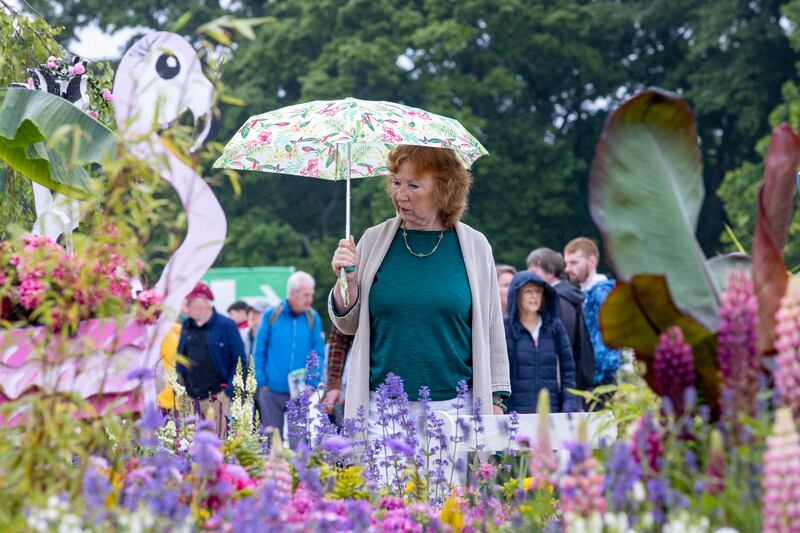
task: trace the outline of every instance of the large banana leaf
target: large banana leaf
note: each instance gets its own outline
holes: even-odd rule
[[[101,162],[103,157],[113,150],[116,140],[114,133],[63,98],[41,91],[13,87],[0,91],[0,160],[21,174],[55,191],[74,197],[84,197],[90,190],[90,179],[86,168],[89,164]]]
[[[789,278],[784,261],[783,250],[786,244],[794,209],[794,198],[796,191],[796,174],[800,160],[800,137],[788,124],[782,124],[773,130],[765,160],[764,176],[757,193],[757,218],[753,246],[753,282],[759,306],[758,337],[758,347],[761,353],[772,353],[775,336],[775,315],[787,287]]]
[[[661,274],[667,277],[672,296],[679,307],[713,330],[718,319],[718,298],[711,273],[695,236],[695,232],[704,195],[701,155],[693,116],[686,102],[676,95],[659,89],[648,89],[627,101],[610,115],[604,127],[591,168],[589,189],[591,215],[602,233],[608,258],[619,278],[626,280],[639,273]]]

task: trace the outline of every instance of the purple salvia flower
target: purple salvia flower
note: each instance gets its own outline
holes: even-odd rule
[[[800,470],[800,439],[793,420],[791,409],[782,408],[777,411],[772,433],[767,439],[767,450],[764,455],[763,500],[763,531],[786,532],[800,531]]]
[[[792,277],[789,282],[786,293],[776,314],[776,336],[775,347],[778,352],[775,380],[781,404],[791,408],[796,419],[800,417],[800,280]]]
[[[308,355],[306,360],[307,382],[313,382],[317,380],[319,376],[319,371],[320,367],[318,354],[315,350],[311,350]]]
[[[321,447],[331,454],[343,458],[349,456],[352,452],[352,448],[351,441],[344,437],[337,435],[327,435],[321,440]]]
[[[655,376],[655,392],[661,396],[667,397],[671,402],[678,416],[682,415],[684,411],[684,390],[695,385],[695,373],[693,357],[691,347],[685,342],[681,327],[671,326],[660,337],[655,349],[653,360]]]
[[[482,400],[479,396],[475,396],[473,403],[473,414],[472,418],[474,435],[475,437],[475,451],[484,451],[485,446],[479,442],[480,435],[484,433],[485,429],[483,425],[483,417],[481,413],[482,407]]]
[[[720,319],[717,329],[717,361],[720,371],[723,389],[732,390],[732,402],[721,405],[724,414],[728,417],[735,418],[737,413],[745,413],[751,416],[755,415],[755,403],[758,390],[758,380],[761,363],[756,345],[757,337],[757,302],[750,276],[746,271],[738,270],[729,273],[725,291],[721,294]]]
[[[151,368],[143,367],[139,367],[129,372],[126,376],[126,380],[145,382],[154,379],[155,373]]]

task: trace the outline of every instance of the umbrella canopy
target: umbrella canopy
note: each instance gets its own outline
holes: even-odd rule
[[[250,117],[226,146],[213,167],[291,174],[329,180],[366,177],[389,174],[386,164],[388,153],[398,145],[415,145],[454,149],[467,169],[477,159],[487,153],[479,141],[454,119],[430,113],[420,109],[389,102],[347,98],[342,100],[312,102],[294,105]]]
[[[458,121],[419,109],[394,103],[347,98],[342,100],[312,102],[294,105],[251,117],[228,143],[213,167],[299,175],[328,180],[346,180],[346,220],[345,239],[350,236],[350,179],[390,174],[386,165],[389,152],[399,145],[414,145],[453,149],[467,169],[474,161],[488,152]],[[344,268],[340,274],[339,286],[346,306],[350,306]]]

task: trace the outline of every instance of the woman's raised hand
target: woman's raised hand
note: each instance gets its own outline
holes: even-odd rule
[[[359,258],[354,239],[351,235],[349,240],[341,239],[333,256],[331,264],[333,270],[338,278],[341,269],[346,268],[346,276],[349,283],[355,282],[356,278]]]

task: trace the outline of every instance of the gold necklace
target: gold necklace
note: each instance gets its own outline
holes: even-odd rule
[[[405,226],[405,222],[401,227],[402,229],[402,236],[404,240],[405,246],[410,253],[415,256],[419,258],[424,258],[429,256],[436,252],[443,238],[444,229],[441,231],[436,244],[430,252],[426,253],[417,253],[412,250],[407,240],[407,235]]]

